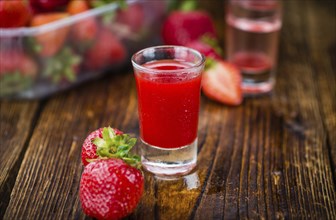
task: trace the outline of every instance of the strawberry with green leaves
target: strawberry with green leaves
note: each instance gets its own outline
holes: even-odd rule
[[[95,18],[95,17],[90,16],[77,22],[72,26],[70,36],[72,41],[81,52],[84,48],[84,50],[91,46],[97,35],[99,29],[98,24]],[[70,15],[74,15],[88,11],[90,8],[88,4],[85,0],[71,0],[67,6],[67,11]]]
[[[82,147],[82,162],[85,167],[89,162],[87,161],[89,160],[98,158],[97,151],[97,145],[92,142],[96,139],[99,140],[98,138],[103,139],[101,138],[110,140],[112,138],[109,138],[110,134],[110,132],[112,137],[120,135],[123,135],[123,132],[119,131],[118,129],[112,128],[105,129],[105,138],[103,138],[103,128],[99,128],[91,133],[89,135],[85,140]]]
[[[85,65],[91,70],[100,70],[110,65],[120,64],[125,61],[127,54],[127,50],[120,40],[109,30],[103,27],[99,32],[97,38],[95,42],[86,53],[85,59]]]
[[[42,33],[35,36],[36,42],[41,46],[40,55],[48,57],[50,57],[56,54],[63,46],[67,37],[67,35],[69,31],[69,26],[64,26],[66,27],[59,28]],[[69,16],[67,13],[61,12],[56,12],[54,13],[49,13],[39,14],[34,16],[31,21],[31,26],[35,27],[47,24],[58,20],[63,19]]]
[[[162,33],[162,38],[165,44],[172,45],[185,45],[191,42],[199,39],[206,34],[207,35],[215,38],[216,36],[214,25],[212,19],[208,13],[204,11],[199,10],[195,10],[195,1],[185,1],[179,10],[175,10],[170,13],[163,24]]]
[[[194,41],[192,41],[186,44],[186,46],[194,49],[200,52],[205,56],[208,58],[217,59],[221,59],[222,55],[222,51],[220,47],[219,46],[217,39],[214,38],[206,34]]]
[[[144,24],[145,18],[145,13],[142,5],[135,3],[119,9],[116,15],[116,22],[124,25],[129,28],[131,32],[136,32],[140,31]]]
[[[72,82],[76,81],[79,68],[79,65],[81,61],[81,57],[75,53],[72,49],[68,47],[64,47],[61,51],[51,58],[46,59],[44,72],[42,72],[43,76],[52,80],[52,82],[56,84],[62,82]]]
[[[11,51],[0,51],[0,95],[7,95],[16,93],[24,90],[31,87],[37,75],[38,70],[38,66],[34,59],[27,54],[21,51],[9,50]]]
[[[89,135],[84,142],[82,150],[82,160],[85,167],[80,183],[80,199],[84,213],[92,217],[99,219],[120,219],[125,217],[134,211],[142,195],[144,187],[144,178],[142,173],[139,169],[140,165],[140,158],[130,153],[131,149],[136,144],[136,139],[113,128],[109,127],[96,130]]]

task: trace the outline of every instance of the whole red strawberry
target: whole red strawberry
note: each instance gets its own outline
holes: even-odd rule
[[[101,29],[98,34],[96,41],[88,51],[87,50],[85,64],[89,69],[94,70],[98,70],[106,67],[110,65],[119,64],[126,60],[125,59],[127,55],[127,51],[125,47],[122,43],[110,30],[106,29]]]
[[[91,44],[94,40],[95,39],[99,29],[98,24],[95,18],[96,17],[88,17],[79,21],[74,24],[73,25],[71,29],[71,40],[76,44],[81,47],[87,48],[91,46]],[[67,11],[70,15],[74,15],[88,11],[90,8],[87,1],[82,0],[71,0],[67,6]]]
[[[35,13],[45,12],[56,11],[62,9],[62,7],[65,7],[69,0],[29,0],[31,6]]]
[[[42,56],[51,57],[55,55],[63,46],[66,40],[68,33],[70,29],[67,25],[63,27],[56,30],[54,29],[45,33],[42,33],[35,36],[37,42],[41,47],[41,51],[40,49],[39,54]],[[67,13],[61,12],[57,12],[55,13],[46,13],[35,15],[31,20],[31,26],[35,27],[43,25],[63,19],[69,16]]]
[[[94,140],[98,138],[103,138],[103,128],[99,128],[91,133],[89,135],[85,140],[82,146],[82,162],[84,166],[85,166],[90,163],[86,160],[94,159],[98,158],[97,150],[97,146],[93,143]],[[121,135],[124,133],[116,129],[112,129],[116,136],[117,135]]]
[[[99,219],[119,219],[127,216],[135,209],[142,195],[144,186],[144,177],[139,169],[140,165],[140,157],[133,155],[129,152],[136,143],[136,139],[115,129],[109,128],[101,128],[91,133],[84,142],[82,152],[82,160],[84,165],[86,164],[80,183],[80,199],[84,213],[92,217]]]
[[[0,77],[3,75],[9,74],[13,74],[16,72],[20,73],[22,75],[36,76],[36,75],[38,71],[38,66],[34,59],[27,54],[21,51],[10,50],[8,51],[0,51]]]
[[[162,37],[165,44],[174,45],[185,45],[190,42],[197,40],[202,36],[206,34],[209,36],[216,36],[214,26],[211,18],[206,12],[200,11],[173,11],[164,22],[162,32]]]
[[[0,28],[10,28],[21,27],[27,24],[30,18],[31,14],[31,12],[27,3],[23,0],[2,0],[4,1],[0,1]]]
[[[144,186],[144,179],[142,173],[138,169],[127,164],[122,159],[102,159],[93,162],[86,166],[81,178],[80,187],[80,198],[83,210],[85,214],[98,219],[119,219],[128,216],[136,207],[142,195]]]
[[[32,87],[36,79],[38,72],[38,65],[32,57],[25,53],[21,51],[9,50],[11,51],[0,51],[0,97],[2,96],[11,95],[23,91]]]
[[[199,39],[186,44],[185,46],[198,50],[200,52],[208,58],[219,59],[221,59],[222,50],[220,48],[216,39],[212,37],[208,37],[206,34]]]
[[[119,10],[116,16],[116,21],[119,23],[125,24],[126,26],[130,28],[131,31],[135,32],[139,31],[142,27],[144,22],[145,16],[143,7],[139,4],[133,4],[128,6],[125,8],[121,8],[123,9]]]

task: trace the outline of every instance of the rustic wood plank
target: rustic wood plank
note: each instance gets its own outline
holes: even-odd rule
[[[273,95],[255,99],[247,99],[241,106],[233,108],[215,103],[203,97],[200,115],[198,167],[190,175],[173,180],[163,180],[146,173],[145,193],[137,209],[128,219],[231,219],[244,218],[277,219],[316,218],[332,219],[336,218],[336,200],[335,185],[329,153],[335,151],[335,122],[335,81],[333,61],[324,59],[336,37],[334,32],[326,38],[318,39],[327,34],[333,23],[324,22],[333,16],[332,11],[312,1],[307,1],[303,8],[300,1],[285,1],[284,27],[282,32],[278,80]],[[109,77],[78,89],[54,97],[47,101],[29,142],[20,167],[4,219],[89,219],[81,211],[78,195],[79,182],[82,169],[80,158],[81,145],[88,132],[102,126],[111,125],[138,136],[138,125],[136,95],[133,76],[129,74]],[[30,115],[27,109],[14,114]],[[13,116],[4,115],[6,120]],[[27,136],[26,131],[20,131]]]
[[[313,75],[316,82],[316,88],[322,120],[327,133],[327,138],[333,166],[334,179],[336,174],[336,100],[336,52],[336,22],[335,15],[336,5],[335,1],[327,1],[322,4],[316,1],[312,3],[312,7],[306,7],[307,18],[307,22],[310,28],[306,28],[307,34],[307,42],[308,48],[311,54],[310,59],[310,63],[312,63]]]
[[[309,64],[309,53],[306,49],[304,23],[308,26],[304,12],[298,13],[300,7],[299,2],[286,3],[286,9],[285,26],[284,36],[282,40],[281,63],[277,88],[273,97],[255,100],[246,100],[243,107],[245,110],[240,112],[236,109],[226,109],[231,114],[220,113],[223,125],[212,125],[208,127],[217,127],[217,132],[211,133],[216,141],[212,141],[210,146],[205,142],[202,148],[212,151],[208,159],[215,162],[206,166],[208,177],[204,183],[200,177],[201,185],[205,184],[205,190],[200,194],[201,198],[199,204],[195,206],[196,210],[191,217],[199,219],[206,218],[220,218],[224,215],[226,219],[245,218],[314,218],[321,217],[330,219],[335,217],[335,189],[328,154],[323,122],[319,109],[319,103],[312,68]],[[162,203],[169,207],[174,205],[174,200],[170,202],[171,192]],[[236,120],[237,124],[233,124],[227,129],[223,129],[230,119]],[[230,155],[230,142],[238,143],[234,149],[234,153]],[[224,168],[222,161],[236,161]],[[240,137],[234,137],[233,141],[229,141],[233,135],[233,129]],[[170,216],[180,216],[179,211],[175,210]],[[225,192],[225,203],[220,199]],[[174,187],[165,188],[174,192]],[[228,155],[223,154],[224,150],[228,150]],[[204,159],[200,151],[199,158]],[[218,132],[223,136],[217,137]],[[314,7],[310,3],[308,7]]]
[[[326,131],[323,126],[323,121],[319,107],[319,92],[315,85],[316,81],[315,78],[314,67],[310,60],[311,52],[308,48],[307,35],[307,31],[310,27],[310,23],[307,20],[307,15],[306,10],[297,10],[301,7],[298,1],[286,2],[285,15],[285,23],[281,45],[281,57],[282,65],[279,66],[279,74],[283,75],[279,79],[274,104],[278,114],[284,117],[283,143],[282,152],[284,159],[284,164],[283,177],[285,181],[286,188],[286,192],[289,198],[288,205],[289,203],[290,216],[295,218],[299,217],[312,218],[322,217],[325,218],[335,218],[335,186],[333,180],[328,151],[328,145],[326,137]],[[309,1],[304,5],[312,10],[316,9],[312,1]],[[326,73],[319,73],[323,77],[328,77]]]
[[[37,101],[26,102],[14,101],[0,101],[0,145],[1,143],[0,152],[0,193],[1,197],[0,204],[0,218],[4,215],[10,196],[11,191],[14,185],[15,181],[27,143],[29,140],[34,124],[34,118],[37,113],[38,106],[39,106]]]

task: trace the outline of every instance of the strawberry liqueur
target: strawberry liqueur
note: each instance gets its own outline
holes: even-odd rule
[[[136,82],[138,91],[139,107],[140,131],[143,141],[151,145],[163,148],[178,148],[192,143],[196,139],[197,133],[198,115],[199,111],[201,75],[184,73],[179,76],[172,74],[158,74],[148,77],[140,72],[136,78]],[[143,66],[148,68],[160,70],[181,70],[190,66],[186,63],[170,60],[164,61],[153,61]]]
[[[143,165],[149,171],[159,175],[174,175],[188,172],[196,165],[197,155],[197,141],[198,119],[200,104],[201,74],[204,63],[204,59],[202,55],[196,51],[185,47],[163,46],[155,53],[151,55],[147,53],[139,52],[143,56],[148,56],[142,59],[138,58],[140,65],[135,62],[137,57],[133,58],[133,62],[138,98],[138,107],[140,135],[142,141],[141,152]]]

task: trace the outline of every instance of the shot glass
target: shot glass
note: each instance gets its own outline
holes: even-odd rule
[[[179,175],[188,173],[196,166],[197,158],[197,142],[198,122],[200,103],[200,93],[202,73],[205,59],[203,55],[194,49],[180,46],[158,46],[144,49],[133,55],[132,60],[136,82],[138,101],[138,108],[141,145],[141,158],[143,166],[146,170],[157,175],[166,176]]]
[[[227,27],[226,32],[226,51],[227,59],[236,65],[241,70],[243,78],[242,87],[245,96],[264,94],[272,90],[275,83],[275,76],[279,33],[282,25],[281,0],[229,0],[227,5],[226,20]]]

